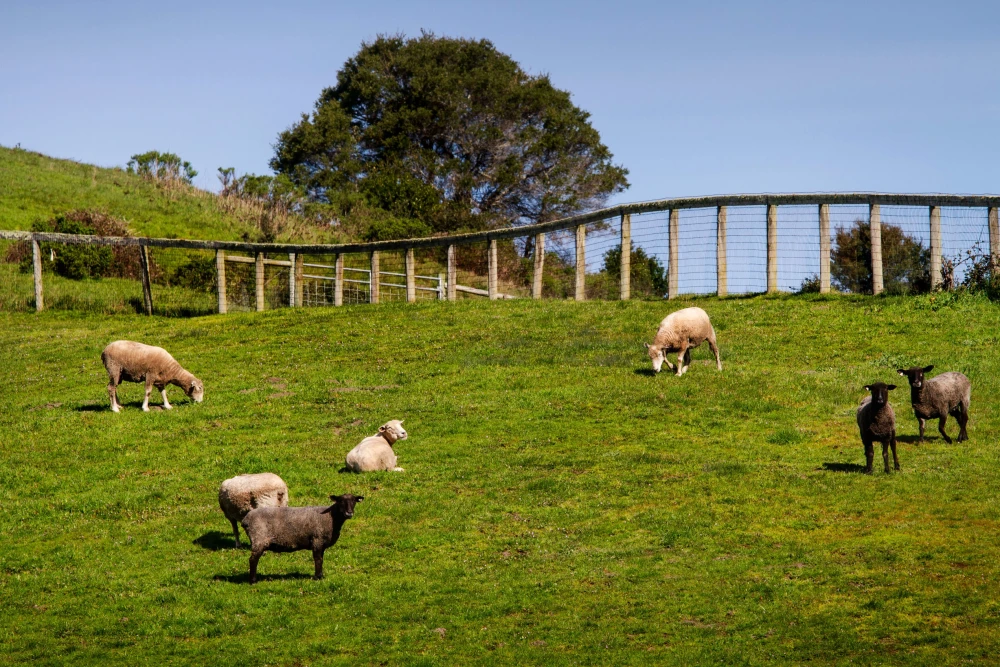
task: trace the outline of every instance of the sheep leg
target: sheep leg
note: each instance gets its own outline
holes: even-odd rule
[[[163,405],[164,409],[168,410],[172,409],[172,405],[168,402],[166,391],[166,386],[160,390],[163,401]]]
[[[241,547],[239,527],[235,520],[231,520],[235,541],[235,548],[239,549]]]
[[[257,565],[260,558],[263,553],[264,549],[253,549],[249,561],[249,583],[253,584],[257,582]]]
[[[686,372],[690,366],[691,360],[691,348],[688,348],[684,355],[684,371]]]
[[[147,380],[145,387],[145,394],[144,401],[142,405],[142,410],[145,412],[149,412],[149,400],[151,393],[153,389],[153,384],[151,381]]]
[[[888,451],[889,453],[889,441],[885,439],[882,443],[882,454],[884,465],[884,474],[890,474]]]
[[[891,437],[890,444],[892,450],[892,454],[894,463],[894,467],[896,471],[901,471],[900,465],[898,459],[896,448],[896,438],[894,432]]]
[[[960,432],[958,438],[958,442],[963,442],[968,440],[967,430],[966,428],[968,420],[968,410],[966,405],[963,403],[959,405],[959,412],[956,416],[960,426]]]
[[[117,400],[117,386],[113,383],[109,383],[108,390],[110,398],[111,406],[111,410],[116,413],[120,412],[120,407]]]
[[[717,370],[721,371],[722,367],[720,355],[716,340],[714,335],[708,339],[708,343],[717,363]]]
[[[677,360],[677,367],[676,374],[678,377],[682,375],[686,369],[684,365],[684,358],[687,351],[687,346],[683,344],[678,351]]]
[[[865,474],[872,474],[873,470],[873,460],[874,454],[873,443],[869,440],[865,440],[864,444],[866,460]]]
[[[315,571],[314,572],[314,580],[320,580],[323,578],[323,565],[324,551],[321,549],[314,549],[313,554]]]
[[[919,431],[919,435],[918,444],[922,444],[924,441],[925,428],[926,420],[918,417]]]
[[[939,420],[939,431],[946,442],[946,443],[951,444],[953,440],[945,433],[945,427],[947,419],[947,414],[942,414]]]

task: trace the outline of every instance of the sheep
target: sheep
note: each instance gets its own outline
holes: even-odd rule
[[[108,390],[111,402],[111,410],[116,413],[121,410],[117,398],[117,387],[122,381],[135,382],[145,382],[145,396],[142,406],[143,411],[148,412],[150,395],[154,386],[161,391],[164,409],[173,409],[167,398],[166,385],[173,384],[183,389],[186,395],[198,403],[202,402],[204,395],[203,383],[179,364],[167,351],[161,348],[130,341],[119,340],[111,343],[103,350],[101,358],[109,377]]]
[[[315,568],[314,579],[323,579],[323,558],[325,550],[337,542],[344,522],[353,517],[355,504],[364,500],[363,496],[345,494],[340,496],[331,495],[332,506],[326,507],[319,506],[301,507],[263,507],[252,510],[243,519],[241,523],[251,541],[251,553],[249,561],[250,584],[257,582],[257,564],[264,551],[281,552],[290,552],[307,549],[312,550]]]
[[[278,476],[272,473],[257,473],[240,475],[223,481],[220,486],[218,495],[220,507],[227,519],[231,522],[236,548],[240,548],[240,534],[238,524],[251,510],[261,507],[288,507],[288,488],[284,481]]]
[[[677,352],[676,376],[680,376],[689,368],[691,357],[690,350],[707,340],[716,360],[717,370],[722,371],[722,366],[715,333],[706,312],[700,308],[692,307],[675,311],[662,320],[652,344],[645,344],[655,372],[659,373],[665,361],[670,371],[676,368],[666,358],[666,353]]]
[[[900,471],[900,467],[896,451],[895,413],[888,401],[888,392],[895,389],[896,385],[887,385],[880,381],[863,387],[872,394],[864,398],[858,408],[856,417],[862,441],[865,447],[866,463],[865,474],[873,474],[873,441],[881,442],[885,473],[889,473],[888,450],[891,446],[895,470]]]
[[[408,433],[403,429],[401,420],[392,420],[379,427],[377,434],[367,437],[347,454],[346,459],[347,468],[356,473],[374,471],[387,471],[404,472],[403,468],[396,466],[397,458],[392,445],[397,441],[407,439]]]
[[[931,365],[924,367],[912,367],[908,369],[897,369],[898,374],[907,377],[911,388],[911,404],[919,425],[919,437],[918,444],[924,441],[926,419],[939,418],[939,431],[946,442],[951,445],[952,441],[945,431],[946,420],[949,414],[955,417],[959,423],[960,429],[957,441],[962,442],[968,440],[967,427],[971,394],[971,383],[964,374],[957,372],[945,372],[933,378],[924,380],[924,373],[930,372],[935,366]]]

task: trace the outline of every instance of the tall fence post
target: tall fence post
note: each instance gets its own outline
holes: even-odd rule
[[[379,251],[372,251],[370,257],[370,303],[378,305],[380,298],[379,282],[380,278],[380,260]]]
[[[296,254],[293,270],[294,272],[294,281],[295,307],[303,307],[304,303],[304,255],[301,253]]]
[[[727,259],[727,206],[717,206],[717,213],[717,296],[722,297],[727,296],[728,292]]]
[[[405,255],[405,273],[406,299],[408,303],[412,303],[416,301],[415,277],[415,257],[413,248],[407,248]]]
[[[777,205],[771,204],[767,204],[767,293],[774,293],[778,291],[778,240],[777,217]]]
[[[265,307],[264,280],[265,276],[264,253],[257,251],[255,265],[255,282],[256,310],[260,312],[264,311]]]
[[[498,299],[498,269],[497,265],[498,261],[497,252],[497,240],[491,237],[488,242],[488,299]]]
[[[670,209],[669,214],[668,241],[668,290],[667,299],[673,299],[678,295],[679,277],[679,209]]]
[[[438,273],[438,300],[446,300],[447,282],[446,273]]]
[[[990,254],[993,267],[1000,263],[1000,215],[998,215],[998,207],[993,206],[988,208],[988,222],[989,238]]]
[[[542,299],[542,294],[545,254],[545,233],[540,233],[535,236],[534,255],[534,266],[532,284],[532,299]]]
[[[576,301],[582,301],[586,300],[585,287],[586,259],[586,229],[585,225],[577,225],[575,230],[576,244],[575,273],[575,284],[574,297]]]
[[[289,307],[296,307],[295,290],[295,277],[296,255],[295,253],[289,253],[289,283],[288,287],[289,291]]]
[[[218,313],[223,314],[227,313],[227,289],[226,280],[225,257],[226,255],[224,250],[218,249],[216,253],[217,288],[218,304]]]
[[[32,247],[33,275],[35,296],[36,308],[36,312],[41,312],[44,308],[42,268],[42,260],[39,242],[33,238],[31,242]]]
[[[457,292],[456,288],[457,282],[456,248],[454,244],[449,244],[447,248],[447,300],[451,301],[455,301],[457,297]]]
[[[821,204],[819,207],[819,248],[820,246],[819,259],[820,264],[819,271],[820,285],[819,289],[821,294],[830,293],[830,262],[831,240],[829,224],[829,204]]]
[[[943,282],[942,271],[942,242],[940,220],[940,206],[930,206],[930,274],[931,290],[941,288]]]
[[[869,216],[870,228],[871,256],[871,264],[873,288],[872,289],[874,295],[881,294],[884,288],[883,279],[882,250],[881,235],[880,204],[870,204]]]
[[[631,218],[630,214],[621,214],[621,221],[620,244],[621,251],[620,272],[620,300],[630,300],[631,254]]]
[[[147,315],[152,315],[152,303],[151,286],[149,266],[148,246],[144,245],[140,245],[140,260],[141,276],[143,291],[145,311]]]
[[[344,268],[344,257],[343,253],[338,253],[335,257],[335,273],[334,296],[334,306],[343,306]]]

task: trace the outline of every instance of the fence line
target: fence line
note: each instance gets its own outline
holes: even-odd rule
[[[262,310],[269,306],[343,305],[345,301],[375,303],[396,298],[412,303],[423,297],[454,301],[460,294],[498,298],[561,296],[581,301],[591,297],[630,299],[635,294],[633,248],[648,248],[647,258],[666,258],[665,293],[668,299],[681,294],[682,262],[692,262],[703,292],[714,267],[714,292],[723,297],[730,293],[732,252],[751,249],[750,255],[735,258],[738,277],[746,282],[751,261],[764,261],[762,291],[777,292],[780,288],[779,260],[783,255],[781,229],[796,248],[811,247],[803,261],[815,264],[820,293],[831,290],[831,206],[868,224],[871,242],[871,291],[877,295],[885,289],[882,241],[886,206],[892,221],[901,215],[891,209],[905,209],[904,224],[926,211],[926,227],[913,233],[928,242],[931,287],[942,285],[943,252],[942,211],[968,211],[986,209],[979,233],[987,232],[990,256],[1000,260],[1000,196],[889,194],[885,192],[735,195],[662,200],[621,205],[541,224],[449,236],[371,243],[325,244],[273,244],[130,237],[108,237],[0,230],[0,240],[30,243],[36,310],[45,308],[42,243],[138,249],[142,311],[153,314],[151,250],[215,251],[213,280],[218,313],[228,312],[231,304],[244,308]],[[594,281],[596,261],[603,257],[605,268],[617,249],[618,270]],[[745,239],[764,239],[763,254]],[[666,229],[666,249],[657,250],[655,244]],[[306,258],[333,256],[333,264]],[[750,221],[762,226],[747,232]],[[247,285],[251,265],[253,290]],[[356,260],[359,255],[367,258],[358,266]]]

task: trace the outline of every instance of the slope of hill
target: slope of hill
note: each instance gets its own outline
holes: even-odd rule
[[[168,188],[117,168],[103,168],[73,161],[53,158],[31,151],[0,146],[0,229],[29,229],[34,221],[48,219],[59,213],[75,209],[96,209],[127,221],[134,233],[145,236],[176,238],[234,240],[256,237],[253,225],[219,209],[216,194],[194,188]],[[309,240],[322,240],[317,230],[317,236]]]

